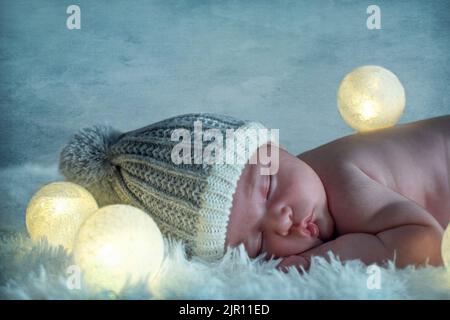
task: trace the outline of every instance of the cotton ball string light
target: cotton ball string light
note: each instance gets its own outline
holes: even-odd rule
[[[127,283],[133,285],[146,278],[150,281],[158,271],[164,256],[164,244],[161,232],[151,217],[140,209],[127,205],[109,205],[98,210],[87,220],[80,229],[74,247],[74,261],[82,269],[84,280],[92,290],[109,290],[115,293],[119,293]]]
[[[445,266],[450,274],[450,224],[449,224],[446,229],[443,236],[441,247],[441,255]]]
[[[42,187],[31,199],[26,210],[26,226],[31,238],[35,241],[41,238],[46,238],[49,244],[56,246],[61,245],[69,251],[71,251],[75,237],[82,223],[93,213],[98,209],[96,201],[92,195],[84,188],[76,184],[69,182],[53,182]]]
[[[403,113],[405,105],[405,92],[401,83],[394,73],[386,69],[379,66],[363,66],[355,69],[346,75],[342,81],[338,90],[337,100],[339,112],[346,123],[354,129],[361,132],[387,128],[395,125]]]

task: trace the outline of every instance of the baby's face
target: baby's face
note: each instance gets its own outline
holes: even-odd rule
[[[271,148],[270,152],[279,152],[279,160],[278,171],[272,175],[265,175],[261,174],[262,165],[259,160],[256,164],[247,164],[240,178],[234,195],[226,239],[226,246],[233,247],[243,243],[250,257],[255,257],[262,253],[266,253],[268,257],[284,257],[301,253],[326,241],[331,238],[333,231],[333,221],[328,210],[325,191],[322,182],[313,170],[307,164],[280,148],[266,145],[260,148]]]

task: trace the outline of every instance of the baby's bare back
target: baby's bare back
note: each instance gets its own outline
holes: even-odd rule
[[[372,179],[418,204],[429,212],[444,229],[450,220],[450,116],[444,116],[396,126],[389,129],[367,133],[361,133],[347,136],[298,156],[313,167],[322,179],[326,189],[331,193],[335,189],[331,187],[338,179],[342,183],[343,178],[339,168],[341,164],[352,163]],[[358,188],[346,191],[358,194]],[[339,213],[334,217],[339,220]],[[346,200],[341,197],[341,202]]]

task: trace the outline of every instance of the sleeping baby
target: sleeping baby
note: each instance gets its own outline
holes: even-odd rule
[[[253,132],[265,129],[261,124],[214,114],[186,114],[161,121],[140,129],[123,133],[108,127],[95,127],[84,129],[74,135],[61,152],[60,171],[68,180],[81,184],[91,191],[101,206],[116,203],[126,203],[142,209],[152,217],[165,236],[182,242],[189,257],[195,256],[211,261],[222,258],[228,249],[242,244],[250,257],[280,258],[279,269],[284,270],[291,266],[308,269],[312,255],[327,257],[330,250],[342,260],[360,259],[367,264],[380,264],[393,259],[398,267],[424,264],[441,265],[440,246],[443,232],[450,220],[450,115],[396,126],[392,128],[349,135],[294,157],[269,137],[256,137]],[[268,173],[262,170],[271,164],[261,159],[277,161],[276,169]],[[210,151],[221,144],[225,136],[227,145],[226,152]],[[263,154],[277,157],[254,157]],[[243,148],[227,148],[234,144]]]
[[[266,176],[258,174],[258,164],[248,165],[239,180],[231,212],[227,241],[231,246],[243,242],[250,255],[256,256],[262,253],[277,257],[285,257],[279,265],[282,269],[293,265],[308,268],[311,256],[327,256],[327,252],[331,251],[343,260],[360,259],[367,264],[380,263],[393,258],[399,268],[411,264],[442,264],[440,249],[442,234],[450,220],[450,115],[403,125],[388,129],[350,135],[301,154],[296,157],[281,149],[276,150],[279,154],[279,169],[277,174]]]

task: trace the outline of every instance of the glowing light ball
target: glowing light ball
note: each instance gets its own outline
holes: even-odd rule
[[[93,213],[98,209],[96,201],[92,195],[84,188],[76,184],[68,182],[53,182],[41,188],[31,199],[26,210],[26,225],[28,232],[33,240],[37,240],[41,238],[46,237],[49,244],[57,246],[61,245],[69,251],[71,251],[75,237],[82,223]]]
[[[450,272],[450,223],[445,230],[441,246],[441,253],[444,264],[449,272]]]
[[[355,69],[345,76],[340,85],[338,91],[337,100],[339,112],[346,123],[354,129],[361,132],[387,128],[395,125],[403,113],[405,105],[405,92],[403,87],[396,75],[384,68],[377,66],[363,66]]]
[[[118,294],[127,283],[133,285],[147,277],[152,278],[159,269],[164,255],[164,244],[162,235],[156,224],[150,216],[140,209],[127,205],[109,205],[98,210],[87,220],[80,229],[74,247],[74,261],[82,269],[84,279],[90,288],[94,290],[110,290]]]

